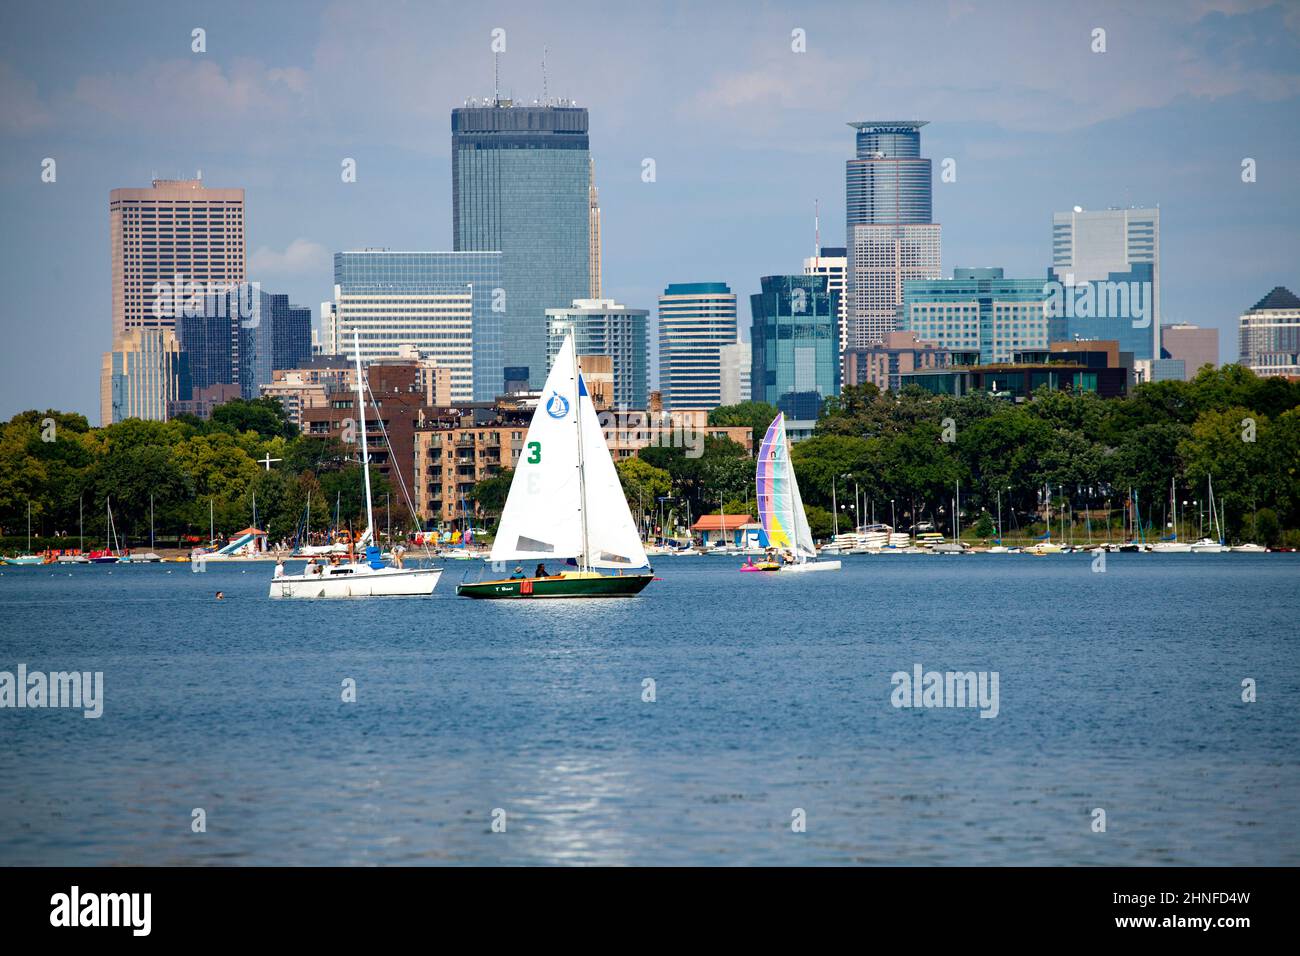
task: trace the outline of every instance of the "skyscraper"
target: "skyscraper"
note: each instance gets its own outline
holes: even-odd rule
[[[104,353],[101,372],[101,424],[106,426],[130,418],[167,421],[169,403],[191,399],[192,394],[186,357],[180,348],[173,330],[168,328],[136,327],[115,336],[113,349]]]
[[[501,333],[502,313],[496,309],[501,281],[501,252],[396,252],[385,250],[361,250],[334,254],[334,303],[323,311],[322,348],[326,354],[352,354],[354,330],[359,332],[363,359],[399,357],[404,346],[414,346],[419,356],[451,369],[451,391],[454,402],[491,401],[502,392]]]
[[[206,389],[216,385],[239,385],[242,398],[253,399],[259,397],[261,386],[272,383],[274,370],[300,367],[311,359],[311,309],[290,304],[287,295],[263,292],[256,283],[244,283],[205,296],[202,309],[193,315],[187,307],[176,318],[176,335],[181,348],[186,354],[190,378],[195,389]]]
[[[670,283],[659,298],[658,323],[660,386],[664,409],[712,409],[721,404],[721,349],[738,341],[736,296],[724,282]]]
[[[837,295],[838,307],[837,317],[839,326],[839,348],[842,353],[849,347],[848,300],[845,286],[847,267],[847,250],[843,247],[819,247],[815,255],[804,260],[804,275],[828,275],[829,290]]]
[[[1300,376],[1300,298],[1285,287],[1278,286],[1240,316],[1239,325],[1240,363],[1261,376]]]
[[[159,393],[144,400],[135,390],[142,382],[169,388],[167,376],[124,379],[142,361],[152,363],[155,359],[126,358],[130,356],[165,356],[177,343],[125,337],[125,333],[141,329],[174,329],[184,301],[200,303],[209,290],[245,281],[246,260],[244,197],[243,189],[207,189],[199,177],[192,180],[154,180],[149,188],[122,188],[110,190],[111,309],[112,351],[106,354],[101,371],[101,412],[104,424],[110,424],[115,406],[129,417],[142,409],[165,419],[167,403],[178,396]],[[115,405],[113,395],[129,396]]]
[[[114,336],[129,329],[143,327],[175,327],[175,315],[166,298],[158,302],[157,286],[175,287],[178,278],[186,287],[195,282],[204,288],[245,281],[244,189],[208,189],[200,180],[154,180],[149,188],[123,188],[110,191],[110,238],[112,262],[112,329]]]
[[[920,129],[926,121],[874,121],[849,123],[856,129],[856,157],[846,162],[846,277],[848,345],[859,348],[875,344],[896,327],[896,316],[903,299],[903,282],[910,279],[940,278],[941,227],[932,221],[931,161],[920,156]]]
[[[1141,300],[1149,306],[1147,314],[1094,315],[1090,318],[1113,320],[1112,325],[1127,322],[1146,339],[1141,348],[1133,350],[1136,359],[1160,359],[1160,224],[1158,208],[1114,208],[1090,211],[1077,206],[1072,211],[1052,214],[1053,280],[1064,286],[1067,298],[1073,295],[1071,287],[1088,283],[1123,283],[1138,283]],[[1120,338],[1115,329],[1100,331],[1101,338]],[[1094,292],[1105,296],[1108,286],[1094,286]]]
[[[566,334],[571,331],[574,335],[576,352],[579,356],[606,356],[612,360],[613,390],[612,403],[623,408],[642,409],[646,407],[648,392],[647,310],[626,307],[611,300],[578,299],[568,308],[547,310],[548,334],[548,367],[558,355]]]
[[[602,298],[601,247],[601,215],[598,191],[594,181],[594,160],[590,160],[589,168],[590,172],[589,191],[589,226],[590,288],[588,299],[598,300]]]
[[[826,275],[763,276],[760,293],[751,295],[752,325],[752,353],[751,384],[753,400],[774,405],[793,421],[795,430],[807,430],[818,417],[823,399],[839,394],[840,389],[836,297],[829,289]]]
[[[568,104],[525,107],[500,98],[486,103],[452,110],[452,184],[453,248],[457,251],[498,251],[501,255],[500,267],[503,367],[527,368],[529,384],[540,389],[546,376],[546,308],[564,308],[591,294],[592,199],[587,110]],[[488,391],[498,392],[505,383],[497,380]]]

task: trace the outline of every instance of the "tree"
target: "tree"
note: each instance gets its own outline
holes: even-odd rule
[[[513,470],[506,469],[476,483],[470,493],[470,498],[475,504],[479,512],[486,516],[498,519],[503,512],[513,480],[514,474]]]
[[[265,439],[280,437],[288,439],[298,436],[298,428],[288,417],[279,399],[270,397],[262,397],[253,400],[235,399],[217,406],[212,411],[212,426],[238,432],[253,431]]]
[[[656,467],[639,456],[634,455],[617,462],[616,467],[628,505],[634,515],[640,516],[654,513],[657,499],[671,495],[672,489],[672,476],[667,470]]]
[[[766,402],[746,401],[737,404],[726,406],[719,406],[710,411],[708,418],[708,425],[727,427],[747,426],[752,428],[754,448],[758,447],[767,430],[780,411]]]

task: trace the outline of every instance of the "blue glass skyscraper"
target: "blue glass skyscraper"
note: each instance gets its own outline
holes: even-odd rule
[[[260,386],[271,383],[273,370],[300,367],[311,358],[311,308],[289,304],[288,295],[263,292],[256,283],[240,283],[224,291],[204,296],[202,310],[192,316],[182,312],[176,318],[176,332],[180,347],[186,354],[187,366],[194,389],[203,389],[222,384],[239,385],[242,398],[253,399],[260,395]]]
[[[503,367],[527,367],[530,386],[540,389],[547,373],[547,308],[564,308],[590,295],[590,178],[587,110],[570,105],[519,107],[501,99],[482,105],[452,110],[452,182],[453,248],[457,251],[500,251],[502,295],[495,304],[501,307]]]
[[[769,276],[761,278],[761,293],[751,295],[752,326],[751,331],[751,384],[753,400],[775,405],[791,420],[816,421],[824,398],[838,395],[840,390],[840,366],[838,354],[838,296],[830,291],[828,278],[825,274]]]

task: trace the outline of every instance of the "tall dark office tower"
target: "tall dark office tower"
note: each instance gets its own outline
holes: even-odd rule
[[[263,292],[255,283],[241,283],[226,290],[206,296],[197,314],[176,316],[176,332],[180,347],[186,355],[193,387],[201,390],[216,385],[239,385],[242,397],[252,400],[260,396],[260,386],[270,384],[273,370],[302,367],[311,357],[311,308],[289,304],[288,295]]]
[[[529,385],[540,389],[547,375],[547,308],[569,308],[575,300],[588,298],[591,285],[591,202],[587,110],[561,100],[556,106],[514,106],[510,100],[499,99],[452,110],[452,160],[453,246],[455,251],[500,251],[503,295],[494,299],[493,310],[501,314],[502,361],[496,367],[526,368]]]
[[[861,348],[880,342],[886,333],[896,328],[896,317],[903,298],[904,280],[940,278],[941,227],[932,221],[931,161],[920,156],[920,129],[926,121],[850,122],[856,130],[856,157],[846,162],[846,228],[847,262],[845,284],[848,305],[849,347]]]

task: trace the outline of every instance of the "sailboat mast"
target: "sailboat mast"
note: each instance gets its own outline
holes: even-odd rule
[[[574,383],[575,423],[577,430],[577,453],[578,463],[579,497],[582,549],[580,570],[585,571],[589,570],[590,566],[584,457],[582,421],[582,407],[580,391],[580,374],[575,343],[571,332],[569,336],[572,346],[572,379]]]
[[[27,507],[27,553],[30,554],[31,550],[31,513],[30,498]]]
[[[151,492],[150,499],[150,545],[151,551],[155,546],[154,513],[154,498]]]
[[[83,496],[79,494],[79,550],[83,553],[85,549],[84,540],[84,527]]]
[[[354,329],[354,354],[357,374],[356,391],[361,432],[362,450],[363,478],[365,493],[367,526],[362,538],[363,542],[372,533],[373,523],[368,446],[368,441],[364,398],[362,388],[362,370],[359,341],[359,330]]]

